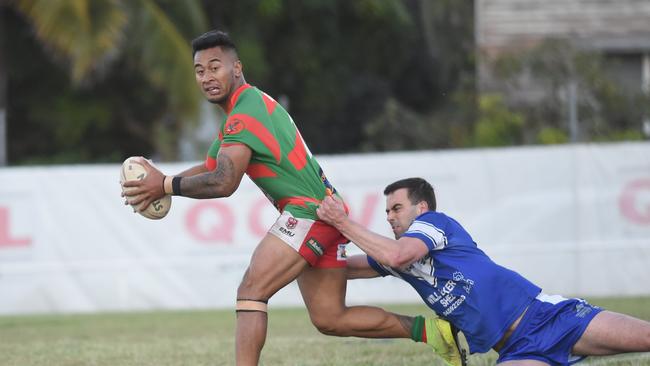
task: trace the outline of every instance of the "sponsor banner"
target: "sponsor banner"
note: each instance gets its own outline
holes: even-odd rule
[[[0,177],[0,314],[27,313],[233,307],[236,289],[256,245],[278,218],[278,213],[259,190],[246,177],[235,195],[224,199],[198,200],[174,197],[169,215],[155,222],[132,212],[120,196],[119,164],[102,165],[2,168]],[[328,179],[350,206],[352,219],[384,235],[393,235],[385,221],[383,188],[397,179],[417,176],[430,180],[436,191],[439,211],[449,214],[466,227],[480,247],[498,263],[517,271],[542,287],[547,294],[616,296],[650,294],[650,274],[645,258],[650,257],[650,143],[604,144],[331,156],[318,157]],[[348,303],[420,302],[415,292],[397,279],[351,280],[348,289]],[[294,282],[271,299],[270,306],[303,304]],[[195,163],[157,164],[166,175],[180,172]],[[361,253],[352,245],[338,250],[341,257]],[[296,229],[293,221],[281,222],[287,232]],[[311,250],[320,250],[317,242]]]

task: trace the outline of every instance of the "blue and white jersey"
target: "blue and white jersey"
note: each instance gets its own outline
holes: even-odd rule
[[[535,298],[540,293],[541,289],[517,273],[496,264],[478,247],[469,234],[458,222],[442,213],[429,211],[417,217],[403,236],[421,239],[429,249],[428,254],[406,268],[398,269],[385,266],[368,257],[369,264],[382,276],[391,275],[401,278],[413,286],[428,306],[440,316],[447,319],[464,333],[468,341],[471,353],[485,353],[501,339],[509,327]]]

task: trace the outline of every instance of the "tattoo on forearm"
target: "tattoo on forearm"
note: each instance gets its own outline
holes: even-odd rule
[[[234,165],[231,159],[226,155],[218,155],[217,160],[218,164],[216,170],[184,178],[181,182],[181,191],[184,196],[194,198],[213,198],[222,197],[230,195],[237,184],[236,181]]]

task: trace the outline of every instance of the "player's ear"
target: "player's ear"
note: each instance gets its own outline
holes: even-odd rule
[[[418,214],[421,214],[430,210],[429,209],[427,202],[423,200],[424,201],[420,201],[417,205]]]
[[[243,65],[239,59],[234,62],[234,68],[233,66],[234,72],[234,74],[236,78],[240,78],[242,76],[243,70]]]

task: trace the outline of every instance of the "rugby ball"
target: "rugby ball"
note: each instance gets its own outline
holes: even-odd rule
[[[147,173],[143,165],[138,162],[134,157],[129,157],[122,164],[120,175],[120,181],[121,183],[132,180],[141,180],[146,177]],[[170,209],[171,205],[171,195],[166,195],[160,199],[153,202],[143,211],[137,211],[144,217],[154,220],[160,219],[166,216]]]

